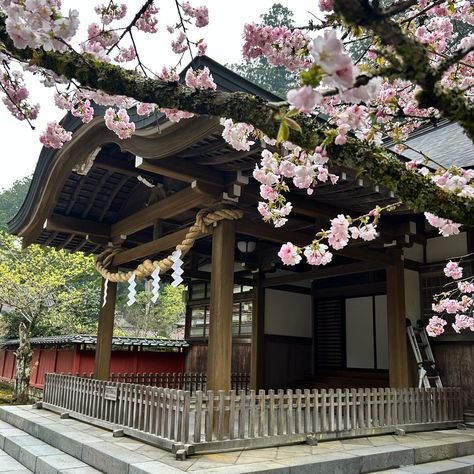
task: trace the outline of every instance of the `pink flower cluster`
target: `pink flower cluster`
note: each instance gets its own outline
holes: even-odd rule
[[[432,316],[434,317],[431,317],[428,324],[426,328],[426,330],[429,336],[434,337],[435,337],[444,333],[444,327],[447,323],[445,320],[437,316]]]
[[[108,108],[105,113],[104,117],[107,128],[111,130],[121,139],[126,139],[131,137],[135,130],[135,124],[129,120],[130,118],[126,110],[122,108],[116,111],[112,108]]]
[[[109,30],[101,28],[97,23],[91,23],[88,27],[88,39],[89,43],[88,47],[92,49],[102,50],[112,45],[117,42],[119,37],[117,33],[109,28]]]
[[[160,109],[170,121],[178,123],[181,119],[185,119],[190,118],[194,116],[194,114],[189,112],[183,111],[177,110],[179,109],[161,108],[163,109]]]
[[[27,0],[23,1],[1,0],[0,6],[7,16],[6,22],[6,28],[7,32],[12,39],[16,47],[22,49],[27,47],[34,48],[38,48],[42,47],[48,51],[52,50],[63,51],[67,50],[67,45],[76,33],[79,23],[79,14],[77,10],[70,10],[68,16],[63,16],[60,11],[61,5],[61,0]]]
[[[153,33],[157,33],[157,28],[158,20],[155,15],[159,13],[159,8],[154,6],[155,5],[150,5],[146,10],[135,23],[135,27],[140,30],[144,32]]]
[[[474,318],[466,315],[461,314],[457,314],[455,317],[455,321],[452,325],[453,329],[458,333],[462,330],[467,329],[471,329],[469,330],[474,331]]]
[[[325,31],[323,35],[315,38],[310,47],[310,52],[316,64],[318,64],[329,77],[326,81],[329,85],[334,85],[339,88],[346,89],[351,88],[358,73],[358,69],[354,65],[350,56],[344,52],[342,41],[337,36],[336,30],[332,29]]]
[[[424,215],[431,226],[438,228],[439,232],[443,237],[447,237],[451,235],[455,235],[459,234],[460,230],[459,229],[461,225],[454,222],[448,219],[441,218],[429,212],[425,212]]]
[[[253,23],[244,25],[244,37],[243,56],[247,59],[254,59],[263,56],[267,59],[270,64],[274,66],[283,66],[289,70],[294,71],[305,67],[309,65],[309,59],[300,56],[301,51],[305,51],[309,42],[309,37],[298,29],[291,30],[286,27],[274,27],[263,25],[258,25]]]
[[[195,8],[190,5],[188,1],[187,1],[182,4],[183,13],[190,18],[195,18],[195,27],[201,28],[207,26],[209,22],[209,17],[208,8],[205,6],[200,6]]]
[[[94,110],[91,104],[89,98],[84,100],[80,100],[75,103],[70,110],[72,115],[81,118],[83,123],[89,123],[93,118],[94,114]]]
[[[244,123],[234,123],[231,119],[227,119],[221,118],[220,123],[224,128],[222,134],[222,136],[226,142],[230,144],[234,149],[239,151],[243,150],[247,151],[250,150],[250,146],[256,142],[249,140],[250,134],[254,131],[254,127],[252,125]]]
[[[185,52],[188,48],[188,46],[186,40],[187,38],[185,33],[181,30],[179,30],[179,32],[175,40],[172,41],[171,46],[173,52],[177,54],[181,54]]]
[[[1,78],[0,83],[5,94],[2,100],[5,105],[12,115],[19,120],[32,120],[36,119],[39,111],[39,104],[34,105],[30,105],[27,100],[29,96],[29,92],[23,81],[23,74],[19,71],[12,71],[9,73],[5,72]]]
[[[300,262],[302,258],[300,254],[300,250],[290,242],[286,242],[288,243],[282,245],[278,255],[284,264],[287,265],[294,266]]]
[[[451,278],[455,280],[462,278],[463,270],[463,268],[459,266],[460,265],[456,262],[449,261],[446,265],[444,269],[444,273],[446,276]]]
[[[189,68],[186,73],[185,80],[186,85],[193,88],[200,89],[210,89],[214,90],[218,87],[215,83],[208,67],[204,67],[203,69],[194,71],[192,68]]]
[[[119,63],[124,62],[128,62],[134,60],[136,57],[136,51],[134,45],[127,46],[129,47],[119,49],[119,54],[114,57],[114,60]]]
[[[148,116],[152,114],[156,109],[157,107],[155,104],[138,102],[136,106],[137,114],[141,116]]]
[[[328,251],[328,246],[319,242],[315,242],[315,243],[309,246],[305,247],[304,254],[307,260],[308,264],[315,266],[323,266],[331,262],[333,257],[332,253]]]
[[[72,140],[72,133],[67,131],[60,125],[55,121],[47,123],[47,130],[40,135],[40,140],[42,144],[46,147],[58,149],[62,148],[65,142]]]
[[[118,4],[112,1],[107,5],[99,5],[95,6],[95,12],[101,16],[101,22],[105,25],[109,24],[113,21],[122,19],[126,16],[127,10],[127,5],[123,3],[122,4]]]
[[[312,113],[317,105],[321,103],[323,96],[318,92],[310,86],[306,85],[298,89],[294,89],[290,90],[287,94],[287,99],[289,104],[295,107],[301,113],[308,114]]]

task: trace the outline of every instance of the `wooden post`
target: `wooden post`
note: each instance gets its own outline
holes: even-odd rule
[[[99,317],[99,322],[95,355],[94,379],[108,380],[110,375],[110,365],[112,346],[112,342],[114,323],[114,317],[116,298],[117,284],[109,281],[107,285],[107,301],[105,306],[101,306]],[[105,280],[102,278],[101,297],[101,305],[102,305],[105,286]]]
[[[232,338],[233,287],[234,271],[235,222],[228,220],[219,222],[213,233],[212,242],[212,262],[210,308],[210,319],[207,366],[207,390],[231,390]]]
[[[264,324],[265,290],[263,286],[261,276],[258,275],[256,285],[253,289],[252,313],[252,326],[251,349],[250,374],[250,390],[258,390],[264,388]]]
[[[409,373],[408,365],[407,342],[405,304],[404,277],[404,267],[400,251],[392,253],[394,263],[388,266],[386,271],[387,281],[387,301],[388,323],[389,374],[390,387],[395,388],[401,388],[408,387]]]

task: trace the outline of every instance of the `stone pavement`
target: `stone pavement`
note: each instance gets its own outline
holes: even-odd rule
[[[2,450],[0,450],[0,473],[5,474],[22,474],[33,473],[25,467],[19,462],[10,456]]]
[[[243,449],[233,452],[194,455],[183,461],[177,461],[171,453],[127,437],[114,438],[111,432],[73,419],[60,419],[59,415],[45,410],[36,410],[28,406],[0,408],[0,446],[15,457],[16,453],[28,453],[31,462],[33,453],[43,462],[57,460],[45,451],[49,449],[62,450],[61,456],[72,457],[84,467],[64,468],[46,472],[105,472],[115,474],[179,474],[185,472],[192,474],[234,474],[257,472],[285,474],[354,473],[383,471],[395,473],[410,472],[414,473],[447,472],[463,474],[474,474],[474,429],[462,430],[456,429],[414,433],[401,437],[389,435],[323,442],[316,446],[298,445],[259,449]],[[31,448],[33,443],[37,444],[35,454]]]

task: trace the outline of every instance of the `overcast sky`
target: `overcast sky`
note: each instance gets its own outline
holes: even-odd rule
[[[31,103],[39,102],[41,106],[40,116],[35,122],[36,130],[32,131],[26,122],[21,122],[11,116],[0,102],[0,123],[5,124],[0,132],[2,148],[2,160],[0,178],[0,189],[8,187],[16,180],[33,173],[41,148],[38,137],[45,128],[48,121],[61,119],[63,112],[55,107],[52,98],[52,91],[30,81]],[[241,0],[235,3],[231,3],[224,0],[191,0],[190,3],[195,6],[207,4],[210,14],[210,23],[205,29],[191,31],[190,39],[198,39],[204,37],[208,45],[207,55],[222,64],[241,61],[242,34],[244,24],[251,21],[259,22],[261,14],[266,12],[276,0]],[[176,23],[175,0],[163,0],[157,3],[161,10],[159,16],[160,34],[152,35],[140,34],[137,40],[143,61],[154,70],[160,70],[162,66],[175,65],[178,59],[169,46],[172,38],[165,30],[166,25]],[[63,0],[63,11],[81,5],[80,14],[81,24],[79,37],[84,38],[87,25],[93,21],[97,21],[97,17],[93,11],[93,6],[101,2],[89,0],[82,2],[71,0]],[[312,7],[311,13],[317,13],[316,2],[299,0],[295,1],[279,0],[294,12],[294,19],[297,25],[306,24],[311,15],[308,11]],[[131,11],[143,2],[125,0]],[[183,64],[187,64],[191,58],[187,57]]]

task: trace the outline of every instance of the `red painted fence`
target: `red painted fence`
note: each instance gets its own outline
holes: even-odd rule
[[[95,351],[91,350],[69,349],[42,349],[36,348],[33,353],[30,385],[37,388],[43,388],[44,382],[45,373],[92,373],[94,369],[94,363]],[[111,373],[145,373],[154,372],[183,373],[185,369],[185,357],[183,352],[142,351],[118,350],[111,353]],[[11,381],[15,376],[15,359],[14,350],[1,350],[0,351],[0,380]]]

